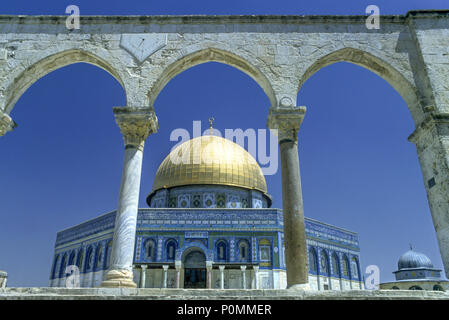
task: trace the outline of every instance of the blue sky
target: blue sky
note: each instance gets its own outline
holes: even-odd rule
[[[379,265],[382,281],[392,280],[397,260],[412,243],[416,249],[428,255],[436,267],[443,268],[415,148],[407,139],[415,127],[404,101],[388,83],[366,69],[347,63],[338,63],[322,69],[308,80],[298,94],[298,104],[307,106],[307,113],[299,134],[299,148],[305,215],[329,223],[358,232],[360,241],[363,269],[370,264]],[[0,197],[2,205],[0,231],[0,269],[9,272],[9,286],[47,286],[56,232],[116,208],[123,160],[123,140],[113,118],[112,107],[125,105],[125,96],[122,88],[111,75],[92,65],[74,64],[50,73],[31,86],[20,99],[10,115],[20,126],[0,139]],[[169,142],[170,132],[176,128],[185,128],[191,132],[193,120],[203,120],[203,130],[207,128],[207,120],[211,115],[216,119],[215,127],[224,132],[224,128],[265,128],[269,102],[261,88],[248,76],[229,66],[216,63],[207,63],[187,70],[169,82],[156,101],[155,106],[160,126],[159,132],[149,137],[145,148],[142,175],[140,207],[146,207],[145,198],[151,188],[156,170],[175,142]],[[147,1],[16,1],[0,2],[0,14],[64,14],[66,5],[78,4],[82,15],[212,14],[364,14],[367,4],[379,5],[382,14],[405,14],[408,10],[448,8],[446,1]],[[265,178],[274,200],[273,207],[281,207],[281,178],[279,173]]]

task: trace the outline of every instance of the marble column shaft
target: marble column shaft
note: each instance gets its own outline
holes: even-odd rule
[[[176,263],[175,261],[176,277],[176,288],[180,288],[180,277],[181,267],[181,263]]]
[[[212,288],[212,261],[206,261],[206,265],[207,275],[206,279],[207,281],[207,288],[210,289]]]
[[[163,268],[163,286],[161,287],[166,288],[167,288],[167,275],[169,266],[168,265],[164,265],[162,266]]]
[[[242,275],[242,288],[245,289],[246,289],[246,266],[241,266],[240,269],[241,267]]]
[[[111,255],[111,266],[102,284],[103,287],[136,287],[133,278],[132,270],[134,251],[139,194],[144,143],[148,135],[157,131],[157,119],[152,108],[115,107],[114,110],[115,119],[123,135],[125,146],[124,164],[114,231]]]
[[[140,288],[145,288],[146,282],[146,275],[147,265],[141,265],[141,273],[140,284]]]
[[[220,274],[220,289],[224,289],[224,272],[225,266],[219,266]]]
[[[253,266],[254,274],[254,283],[255,289],[259,289],[259,266]]]
[[[308,265],[305,228],[301,186],[299,164],[297,137],[299,129],[305,114],[305,107],[289,107],[287,108],[274,108],[270,110],[267,124],[270,129],[277,129],[280,150],[282,181],[283,214],[284,224],[285,255],[287,274],[287,287],[289,288],[308,284]]]

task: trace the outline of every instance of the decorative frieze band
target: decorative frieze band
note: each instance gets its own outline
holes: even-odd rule
[[[131,147],[143,149],[146,138],[151,134],[157,132],[158,128],[158,122],[153,108],[151,107],[146,108],[126,107],[115,107],[113,108],[115,119],[123,135],[125,144],[125,148]]]

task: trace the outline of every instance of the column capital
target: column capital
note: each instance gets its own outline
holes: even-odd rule
[[[241,271],[245,271],[246,270],[246,266],[242,266],[244,265],[240,266]]]
[[[8,132],[13,130],[17,125],[11,118],[9,115],[0,110],[0,136],[2,136],[6,134]]]
[[[148,266],[146,265],[142,265],[140,266],[142,270],[146,270]]]
[[[163,270],[166,271],[168,270],[169,266],[167,265],[162,265]]]
[[[143,108],[135,107],[114,107],[113,110],[116,122],[124,138],[125,148],[132,147],[142,150],[146,139],[151,133],[156,133],[159,127],[156,115],[152,107]]]
[[[260,271],[259,270],[259,266],[253,266],[253,270],[256,272]]]
[[[301,124],[304,118],[306,110],[306,107],[302,106],[293,106],[291,107],[287,107],[271,108],[268,115],[267,124],[268,128],[271,129],[278,130],[278,141],[281,142],[285,140],[297,142],[297,135]]]
[[[221,272],[224,271],[225,267],[224,265],[222,265],[218,266],[218,267]]]
[[[211,270],[213,265],[213,261],[206,261],[206,268],[210,270]]]

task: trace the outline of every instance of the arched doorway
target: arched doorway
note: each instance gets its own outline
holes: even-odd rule
[[[198,249],[187,254],[184,261],[184,288],[206,288],[206,279],[207,275],[206,268],[206,258],[203,252],[199,251]]]

